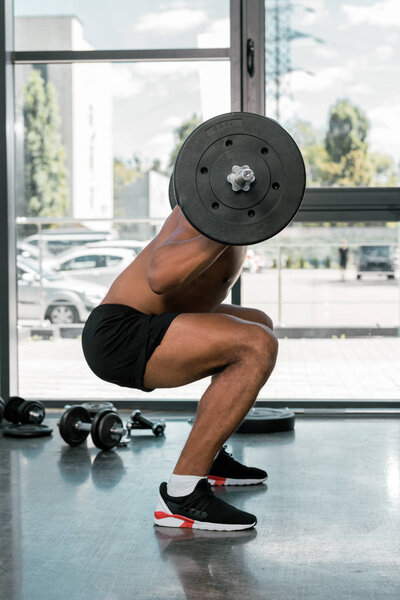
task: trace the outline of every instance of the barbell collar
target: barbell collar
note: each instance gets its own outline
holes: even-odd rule
[[[255,182],[255,175],[253,170],[247,165],[240,166],[234,165],[231,172],[227,177],[227,181],[232,185],[232,190],[236,192],[239,191],[249,191],[251,183]]]

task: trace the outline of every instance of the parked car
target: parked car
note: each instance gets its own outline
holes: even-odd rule
[[[90,242],[85,245],[86,248],[113,248],[130,249],[134,251],[136,255],[140,253],[143,249],[145,247],[149,244],[151,240],[142,241],[134,240],[113,240],[109,241]]]
[[[101,241],[112,240],[113,236],[110,232],[100,232],[80,230],[74,230],[67,233],[61,233],[57,230],[45,230],[40,236],[36,234],[27,237],[22,241],[25,243],[38,248],[40,238],[41,240],[43,256],[49,257],[60,254],[77,246],[81,247],[87,243]],[[79,233],[75,231],[80,231]]]
[[[73,279],[97,283],[109,287],[113,281],[132,261],[136,255],[135,251],[127,249],[113,248],[88,248],[84,248],[70,251],[63,254],[56,258],[45,261],[45,267]]]
[[[90,283],[85,283],[65,278],[44,270],[42,274],[43,306],[41,303],[40,276],[36,263],[30,260],[17,259],[18,301],[18,319],[34,320],[39,319],[46,319],[55,324],[65,324],[85,321],[94,307],[98,305],[104,297],[107,291],[105,287]]]
[[[357,279],[360,280],[363,274],[370,273],[380,274],[386,275],[388,279],[394,279],[395,275],[395,266],[394,253],[392,247],[388,245],[375,245],[373,246],[368,245],[364,246],[360,246],[358,254]]]
[[[39,249],[33,245],[32,244],[28,244],[22,241],[21,241],[17,243],[17,256],[19,257],[31,259],[35,261],[39,260]]]

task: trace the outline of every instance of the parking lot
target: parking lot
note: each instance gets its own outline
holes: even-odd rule
[[[398,278],[389,280],[385,276],[371,273],[358,280],[354,269],[347,270],[345,282],[340,281],[340,272],[336,269],[282,269],[281,274],[281,283],[279,287],[279,270],[271,269],[257,274],[242,273],[242,304],[259,308],[271,316],[275,323],[290,327],[319,327],[334,326],[387,327],[398,326],[400,310],[400,283]]]

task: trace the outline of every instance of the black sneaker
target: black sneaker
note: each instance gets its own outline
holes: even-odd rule
[[[211,466],[208,476],[209,482],[213,485],[252,485],[261,483],[266,480],[268,476],[266,471],[257,468],[247,467],[236,461],[230,453],[226,452],[226,446],[223,446]]]
[[[215,496],[208,481],[205,477],[199,481],[191,494],[180,497],[169,496],[167,492],[167,483],[163,482],[160,486],[158,503],[154,516],[154,523],[159,526],[170,527],[176,527],[211,530],[232,531],[247,529],[253,527],[257,521],[255,516],[240,510]]]

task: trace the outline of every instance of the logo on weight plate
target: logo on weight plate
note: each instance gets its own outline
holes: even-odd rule
[[[242,123],[242,119],[231,119],[229,120],[222,121],[220,122],[215,124],[206,131],[206,133],[210,136],[215,135],[213,134],[217,133],[222,130],[233,127],[240,127]]]

